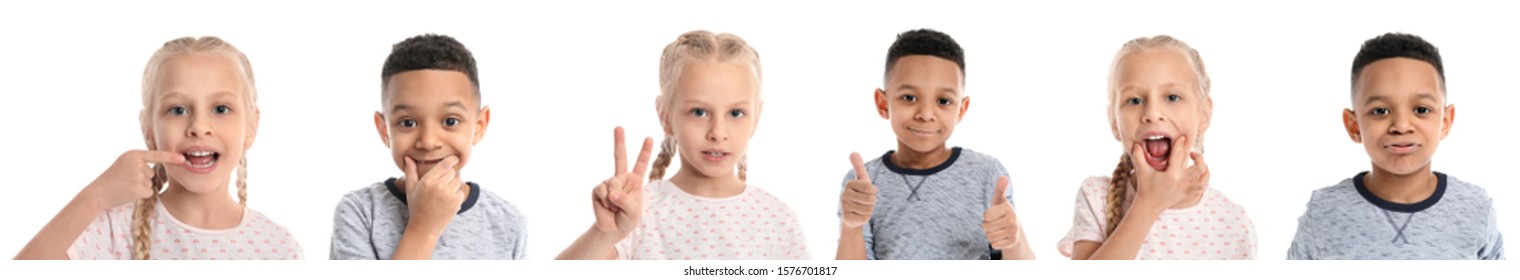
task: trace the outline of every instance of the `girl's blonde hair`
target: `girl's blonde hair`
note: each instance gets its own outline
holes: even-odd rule
[[[245,55],[229,43],[212,35],[198,38],[184,37],[166,42],[150,59],[144,71],[142,82],[143,109],[140,114],[140,121],[145,138],[149,136],[152,119],[156,109],[159,75],[163,63],[173,56],[190,53],[205,53],[219,55],[228,59],[234,63],[245,79],[244,112],[255,112],[257,97],[251,65]],[[170,179],[162,165],[157,165],[151,181],[154,194],[138,202],[133,216],[133,258],[141,260],[150,259],[151,226],[159,194]],[[245,155],[238,163],[236,185],[240,204],[246,205],[247,195],[246,189],[247,159]],[[250,116],[244,119],[248,122],[245,127],[252,128],[256,119]]]
[[[657,110],[663,124],[669,117],[671,104],[683,70],[687,65],[695,63],[735,63],[749,66],[755,82],[757,99],[759,99],[759,87],[761,79],[761,67],[758,53],[741,38],[729,33],[715,34],[708,31],[699,30],[685,33],[664,48],[660,65],[660,82],[661,92],[656,101]],[[667,134],[661,145],[661,149],[655,160],[649,177],[650,181],[663,179],[665,170],[670,164],[675,152],[677,143],[674,137]],[[740,180],[746,180],[747,164],[747,154],[738,162],[738,176]]]
[[[1196,90],[1199,100],[1209,100],[1210,80],[1198,51],[1190,47],[1185,43],[1173,37],[1165,35],[1138,38],[1125,43],[1114,57],[1110,70],[1108,93],[1110,103],[1108,112],[1111,123],[1117,122],[1113,108],[1118,96],[1117,72],[1122,61],[1127,55],[1138,51],[1150,49],[1163,49],[1175,51],[1183,55],[1194,70],[1197,83]],[[1123,217],[1129,190],[1136,186],[1135,178],[1132,176],[1135,168],[1134,161],[1127,154],[1121,155],[1121,159],[1112,174],[1110,184],[1110,188],[1106,201],[1106,218],[1105,236],[1111,235]],[[1196,135],[1192,141],[1199,152],[1203,151],[1203,135]],[[1200,102],[1200,109],[1208,105],[1204,102]]]

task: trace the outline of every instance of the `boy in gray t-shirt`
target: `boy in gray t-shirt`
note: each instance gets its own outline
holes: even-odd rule
[[[458,41],[448,36],[427,34],[410,38],[395,44],[382,69],[382,109],[374,114],[374,125],[397,167],[405,174],[402,179],[393,178],[347,194],[335,209],[330,258],[335,259],[522,259],[526,240],[526,220],[513,205],[474,184],[463,181],[459,172],[471,157],[471,150],[482,138],[489,122],[490,110],[481,104],[477,68],[472,54]]]
[[[1314,192],[1299,225],[1288,254],[1288,259],[1504,259],[1503,244],[1492,202],[1483,189],[1432,170],[1431,160],[1440,141],[1446,137],[1453,122],[1454,106],[1446,103],[1444,72],[1439,53],[1433,45],[1414,35],[1390,33],[1366,41],[1354,60],[1352,70],[1352,108],[1343,111],[1343,122],[1352,141],[1363,145],[1373,164],[1372,170]]]
[[[854,171],[846,175],[840,203],[841,234],[836,259],[1034,259],[1013,211],[1011,194],[1007,189],[1007,171],[995,158],[958,147],[950,148],[945,143],[969,106],[970,98],[964,95],[964,58],[962,49],[949,35],[933,30],[921,29],[901,33],[888,52],[884,89],[877,89],[874,96],[878,114],[889,121],[899,148],[865,164],[858,153],[851,156]]]

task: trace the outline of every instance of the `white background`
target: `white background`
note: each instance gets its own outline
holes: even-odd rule
[[[1258,230],[1260,259],[1282,260],[1310,192],[1371,168],[1363,149],[1346,138],[1339,114],[1349,103],[1350,63],[1362,41],[1392,30],[1420,35],[1439,47],[1446,63],[1449,101],[1459,109],[1454,127],[1436,155],[1434,169],[1485,187],[1496,203],[1504,233],[1519,233],[1512,178],[1517,152],[1510,140],[1515,120],[1517,21],[1512,7],[1429,1],[1401,3],[1231,3],[1158,1],[1048,4],[927,1],[844,3],[783,2],[729,3],[662,1],[655,3],[591,2],[521,3],[428,1],[337,3],[186,2],[148,4],[51,2],[0,7],[0,84],[3,94],[4,202],[0,204],[0,254],[14,254],[67,202],[126,150],[143,148],[139,132],[140,76],[149,55],[165,41],[182,36],[216,35],[233,43],[252,59],[263,117],[257,141],[249,154],[249,205],[291,229],[312,260],[327,259],[332,210],[342,194],[399,174],[373,128],[371,116],[379,106],[380,67],[392,44],[423,32],[458,37],[478,58],[484,103],[493,109],[493,123],[463,175],[516,204],[529,218],[529,259],[549,260],[591,224],[589,188],[611,174],[611,128],[622,124],[631,136],[661,137],[653,106],[660,49],[683,32],[700,29],[739,34],[761,53],[765,110],[750,150],[750,181],[788,202],[800,216],[812,256],[817,259],[832,259],[838,235],[836,206],[852,150],[872,158],[896,146],[888,122],[876,116],[869,94],[881,84],[886,49],[899,32],[927,26],[949,33],[965,48],[971,108],[949,143],[998,157],[1009,170],[1018,214],[1039,259],[1063,259],[1054,247],[1071,225],[1073,199],[1082,178],[1110,173],[1122,148],[1107,131],[1105,86],[1109,61],[1123,42],[1138,37],[1169,33],[1199,50],[1213,79],[1214,121],[1206,139],[1213,186],[1247,208]]]

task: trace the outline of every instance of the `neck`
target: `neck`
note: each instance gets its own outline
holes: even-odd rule
[[[191,226],[204,229],[225,229],[237,226],[243,218],[244,208],[228,195],[226,183],[205,193],[199,193],[188,190],[177,182],[171,180],[168,189],[160,197],[159,201],[174,218]]]
[[[718,198],[731,197],[742,193],[746,187],[746,183],[738,178],[736,171],[732,170],[717,176],[709,176],[697,170],[689,164],[683,158],[681,167],[677,172],[669,181],[685,192],[696,196],[708,198]]]
[[[899,141],[898,149],[892,155],[890,159],[897,166],[910,169],[927,169],[935,167],[947,161],[952,154],[952,150],[943,145],[930,150],[921,152],[912,149]]]
[[[1406,204],[1416,203],[1427,199],[1434,194],[1437,184],[1436,177],[1428,165],[1416,172],[1408,174],[1396,174],[1375,166],[1372,171],[1365,177],[1363,183],[1372,194],[1387,201]]]

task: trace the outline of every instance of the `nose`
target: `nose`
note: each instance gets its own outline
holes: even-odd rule
[[[1414,116],[1408,116],[1407,113],[1394,113],[1393,116],[1392,122],[1388,128],[1388,133],[1394,135],[1404,135],[1414,133],[1414,127],[1410,121]]]
[[[1149,102],[1143,107],[1142,118],[1142,123],[1150,123],[1166,121],[1165,111],[1164,110],[1159,102]]]
[[[915,111],[913,115],[914,120],[922,122],[934,122],[937,120],[937,116],[935,116],[932,106],[936,106],[928,102],[920,102],[921,105],[912,107]],[[925,106],[929,106],[929,108],[924,108]]]
[[[414,145],[414,148],[424,150],[435,150],[441,148],[442,144],[441,137],[442,131],[438,131],[439,127],[435,125],[419,124],[420,128],[418,138]]]
[[[706,135],[708,140],[714,142],[722,142],[728,140],[728,134],[726,127],[722,118],[712,118]]]
[[[210,127],[208,117],[203,115],[202,113],[194,113],[196,114],[191,114],[189,124],[186,131],[186,136],[190,138],[209,137],[213,135],[212,129]]]

